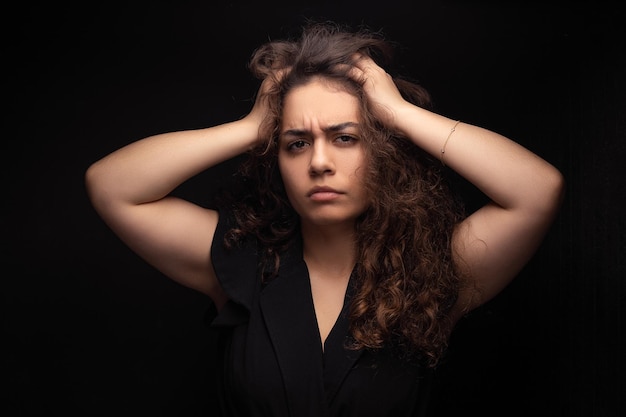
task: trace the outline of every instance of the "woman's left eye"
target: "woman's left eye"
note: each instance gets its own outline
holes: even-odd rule
[[[356,141],[357,140],[355,137],[348,135],[341,135],[336,138],[337,139],[335,140],[341,144],[348,144]]]

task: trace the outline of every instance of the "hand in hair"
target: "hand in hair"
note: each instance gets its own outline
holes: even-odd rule
[[[369,57],[361,55],[357,55],[354,61],[354,65],[349,74],[353,79],[361,84],[374,114],[384,125],[393,130],[396,130],[398,114],[402,109],[412,105],[404,99],[397,86],[392,76],[389,74]]]

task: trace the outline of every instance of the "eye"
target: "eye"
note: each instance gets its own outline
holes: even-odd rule
[[[335,138],[335,140],[338,144],[343,145],[347,145],[355,143],[358,139],[356,137],[349,135],[345,134],[341,134]]]
[[[309,145],[307,141],[301,140],[294,140],[296,141],[289,142],[287,145],[287,150],[290,151],[295,152],[300,150],[308,146]]]

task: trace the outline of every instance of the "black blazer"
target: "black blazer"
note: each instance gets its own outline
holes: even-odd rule
[[[342,312],[326,340],[323,351],[316,319],[307,268],[302,255],[301,238],[281,258],[281,266],[276,278],[263,286],[257,272],[257,243],[250,239],[238,249],[228,251],[223,244],[224,236],[232,224],[229,212],[220,211],[220,218],[212,246],[212,261],[219,280],[230,299],[211,322],[211,327],[219,332],[219,348],[221,364],[218,385],[223,416],[321,417],[326,416],[392,417],[425,416],[432,377],[431,372],[415,363],[402,360],[386,349],[376,352],[346,349],[344,344],[349,338],[347,312],[354,282],[351,276]]]

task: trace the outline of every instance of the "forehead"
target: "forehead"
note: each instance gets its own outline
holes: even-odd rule
[[[334,125],[349,122],[358,123],[360,119],[360,104],[357,96],[352,93],[342,84],[324,79],[316,78],[304,85],[296,87],[287,93],[284,100],[281,130],[297,128],[310,128],[316,126]]]

